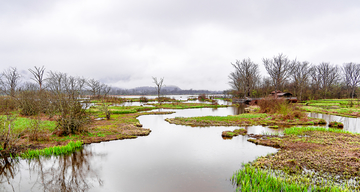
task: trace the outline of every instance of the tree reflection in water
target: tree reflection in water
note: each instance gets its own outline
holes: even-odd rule
[[[20,169],[19,168],[19,160],[14,158],[1,158],[0,161],[0,184],[1,186],[0,191],[6,191],[5,188],[5,184],[8,184],[12,189],[12,191],[16,191],[15,190],[11,182],[11,180],[13,180],[18,173]],[[5,190],[2,190],[3,189]]]
[[[85,147],[83,150],[75,152],[69,155],[60,156],[48,158],[43,157],[38,159],[26,160],[29,167],[28,171],[30,175],[29,181],[21,184],[21,178],[24,170],[19,171],[20,164],[18,160],[13,160],[2,163],[1,166],[0,184],[7,182],[11,187],[13,191],[18,191],[18,190],[14,189],[13,184],[19,185],[19,190],[20,191],[87,191],[93,187],[102,185],[102,181],[98,175],[99,167],[96,167],[96,157],[101,157],[105,154],[94,154],[89,147]],[[14,178],[20,171],[20,176],[14,179]],[[32,184],[28,187],[24,186],[29,183]],[[25,165],[25,161],[19,160]],[[5,190],[9,192],[9,189]]]

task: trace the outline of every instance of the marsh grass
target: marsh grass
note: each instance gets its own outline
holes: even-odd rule
[[[45,149],[29,150],[21,154],[20,157],[24,159],[30,159],[39,158],[40,156],[44,156],[48,157],[54,155],[63,155],[71,153],[77,150],[82,148],[82,144],[84,144],[80,141],[75,141],[77,142],[70,141],[67,145],[63,146],[58,146],[46,148]]]
[[[110,106],[109,105],[108,110],[111,114],[125,114],[136,113],[142,111],[147,111],[151,110],[156,109],[156,107],[152,107],[136,106]],[[95,113],[101,113],[102,110],[100,105],[98,106],[94,106],[89,109],[88,108],[88,112]]]
[[[316,186],[312,184],[310,180],[303,179],[299,181],[291,176],[286,174],[278,175],[272,170],[268,169],[264,169],[258,168],[249,164],[245,164],[242,169],[235,172],[231,178],[232,183],[237,186],[236,191],[248,192],[257,191],[302,191],[306,192],[311,191],[347,191],[351,191],[350,187],[346,185],[342,186],[331,184],[324,183],[322,186]]]
[[[265,113],[245,113],[240,115],[220,116],[213,116],[191,117],[186,118],[184,117],[179,117],[164,119],[168,122],[174,124],[186,125],[197,126],[238,126],[261,125],[305,125],[322,124],[326,124],[326,121],[322,119],[308,117],[300,119],[294,119],[290,121],[286,118],[284,119],[282,115],[277,114],[269,115]]]
[[[287,135],[297,135],[295,136],[305,135],[306,132],[315,131],[327,132],[340,133],[355,134],[341,129],[328,128],[324,127],[292,127],[284,130],[284,134]]]

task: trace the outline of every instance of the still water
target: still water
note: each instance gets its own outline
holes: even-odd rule
[[[333,115],[325,114],[313,113],[309,113],[309,116],[312,117],[316,118],[320,118],[324,119],[327,123],[327,127],[328,123],[334,121],[341,122],[345,125],[344,126],[343,130],[349,131],[355,133],[360,133],[360,118],[354,118],[337,116]]]
[[[235,137],[231,140],[225,140],[220,136],[223,130],[233,130],[239,127],[205,127],[199,128],[169,124],[164,119],[179,116],[183,117],[212,115],[223,116],[237,114],[239,109],[228,107],[229,108],[172,110],[177,112],[169,115],[146,115],[138,118],[144,128],[149,128],[153,131],[149,136],[128,140],[122,140],[86,145],[83,150],[68,156],[45,158],[31,161],[19,160],[1,161],[0,191],[126,191],[235,191],[234,187],[229,179],[235,171],[241,168],[242,163],[246,163],[266,154],[277,152],[274,148],[256,145],[247,141],[248,136],[241,136]],[[275,132],[273,130],[260,126],[247,127],[249,133]]]
[[[163,120],[167,118],[180,117],[203,116],[211,115],[216,116],[222,116],[238,114],[243,112],[243,107],[230,107],[214,109],[207,108],[203,109],[169,110],[177,113],[166,115],[146,115],[138,118],[143,127],[153,130],[149,136],[128,140],[122,140],[86,145],[84,149],[67,156],[44,158],[30,161],[20,160],[0,160],[0,191],[110,191],[226,191],[235,191],[234,187],[229,180],[235,170],[240,169],[242,164],[253,160],[257,157],[276,152],[274,148],[257,145],[247,142],[248,136],[239,136],[229,140],[224,140],[221,136],[221,132],[225,130],[233,130],[239,127],[193,127],[170,124]],[[330,115],[310,113],[309,117],[324,118],[327,122],[334,121],[340,121],[344,123],[344,129],[353,132],[360,132],[360,120],[356,118],[349,118]],[[247,126],[248,133],[258,134],[281,131],[261,126]]]

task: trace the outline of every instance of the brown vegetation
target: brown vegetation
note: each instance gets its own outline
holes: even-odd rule
[[[302,119],[306,119],[307,115],[303,112],[294,104],[290,103],[286,100],[282,98],[274,99],[274,98],[270,96],[262,99],[258,102],[258,104],[260,108],[259,112],[261,113],[276,114],[275,116],[279,116],[276,118],[286,120]]]
[[[230,138],[240,135],[244,135],[242,136],[246,135],[247,131],[248,130],[242,129],[236,129],[233,131],[223,131],[222,133],[222,137],[229,138]]]
[[[251,139],[250,141],[258,144],[269,146],[278,147],[281,149],[275,154],[259,158],[253,165],[264,168],[279,169],[289,173],[301,173],[304,169],[316,171],[323,174],[328,173],[333,175],[337,175],[344,178],[348,178],[356,176],[360,176],[360,151],[359,147],[360,141],[360,135],[357,135],[346,133],[326,132],[320,131],[307,131],[306,136],[285,136],[281,137],[277,136],[262,136],[255,139]]]

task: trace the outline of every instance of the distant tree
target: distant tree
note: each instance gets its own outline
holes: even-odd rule
[[[298,61],[294,60],[296,61],[293,61],[294,64],[291,76],[293,80],[294,88],[294,94],[296,94],[297,95],[299,100],[302,100],[302,95],[303,91],[307,84],[310,76],[310,72],[311,66],[309,62],[305,61],[302,62]]]
[[[343,64],[342,70],[345,78],[345,82],[347,86],[351,89],[351,96],[353,100],[353,98],[355,94],[356,89],[358,86],[360,82],[360,64],[350,63],[352,62]]]
[[[101,87],[102,96],[103,94],[105,98],[106,96],[107,98],[107,96],[111,91],[112,90],[111,86],[105,85],[107,84],[102,84]]]
[[[1,82],[2,91],[4,94],[9,95],[12,97],[15,97],[16,91],[20,83],[21,76],[17,70],[17,68],[11,67],[8,69],[3,71],[2,76],[1,74],[1,79],[0,84]]]
[[[287,57],[281,53],[277,56],[275,56],[271,59],[267,59],[263,58],[263,62],[266,69],[272,80],[275,87],[275,94],[276,92],[281,84],[282,83],[287,79],[292,72],[294,64],[294,63],[290,61]],[[274,98],[277,98],[277,94],[276,93]]]
[[[39,90],[42,90],[42,86],[44,81],[44,74],[45,70],[44,66],[40,67],[38,67],[34,66],[35,70],[31,69],[28,69],[31,73],[33,76],[34,77],[30,79],[34,80],[34,81],[39,84]]]
[[[320,87],[323,91],[324,95],[323,97],[325,100],[328,89],[338,80],[339,75],[337,66],[330,65],[330,63],[323,62],[316,66],[316,69],[320,85]]]
[[[87,86],[89,87],[89,90],[92,94],[94,96],[98,95],[99,97],[101,90],[101,83],[97,80],[93,79],[89,79],[87,82]]]
[[[160,104],[160,96],[161,90],[164,85],[163,84],[164,77],[159,79],[158,81],[157,77],[152,77],[153,81],[153,83],[157,86],[155,87],[158,95],[158,101]]]
[[[250,58],[246,59],[244,59],[241,61],[237,60],[235,64],[231,63],[234,68],[235,68],[235,72],[230,73],[229,77],[231,81],[229,83],[233,89],[234,89],[239,92],[243,92],[244,93],[244,97],[249,97],[256,84],[259,80],[260,77],[258,69],[258,65],[253,62],[252,62]]]

